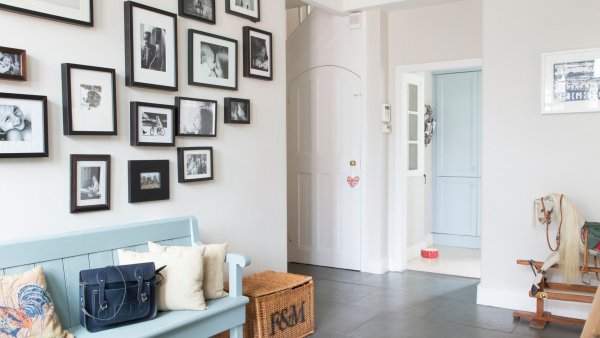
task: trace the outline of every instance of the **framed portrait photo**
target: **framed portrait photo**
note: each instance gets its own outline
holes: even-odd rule
[[[250,100],[245,99],[233,98],[225,98],[224,101],[225,111],[224,116],[224,122],[234,124],[250,124]]]
[[[105,210],[110,210],[110,165],[111,159],[110,155],[71,155],[71,213],[88,211]]]
[[[594,49],[577,50],[542,54],[542,114],[600,112],[600,48]]]
[[[169,199],[169,160],[134,160],[128,162],[129,178],[129,203],[143,202],[148,201],[165,200]]]
[[[63,126],[63,135],[117,135],[116,77],[113,69],[64,63],[62,67]]]
[[[247,77],[265,80],[273,80],[273,71],[272,34],[268,32],[257,29],[247,26],[243,27],[243,54],[244,76]]]
[[[215,0],[179,0],[179,15],[183,17],[194,19],[200,21],[211,24],[216,24],[215,5]]]
[[[175,146],[175,112],[176,108],[174,106],[141,102],[131,102],[130,106],[131,110],[131,121],[130,125],[131,129],[130,133],[132,146]]]
[[[225,0],[226,8],[226,13],[242,17],[252,21],[256,22],[260,21],[260,0]]]
[[[189,64],[188,71],[188,84],[232,90],[237,90],[238,75],[237,72],[237,48],[238,44],[236,40],[231,39],[208,33],[190,29],[188,32],[188,60]]]
[[[26,51],[19,49],[4,47],[0,47],[0,79],[14,80],[21,81],[26,81],[26,71],[27,67],[26,62]]]
[[[64,22],[86,26],[93,26],[93,0],[0,0],[0,8],[16,12]]]
[[[0,93],[0,158],[41,157],[48,157],[48,124],[47,97],[43,96],[16,94],[8,93]]]
[[[198,99],[183,97],[176,97],[177,116],[176,123],[177,127],[176,136],[216,137],[217,133],[217,101],[211,100]]]
[[[189,147],[187,148],[178,148],[178,182],[183,183],[189,182],[213,180],[214,179],[213,172],[213,147]]]
[[[124,5],[125,9],[126,68],[126,85],[174,91],[178,89],[177,37],[177,15],[172,13],[127,0]]]

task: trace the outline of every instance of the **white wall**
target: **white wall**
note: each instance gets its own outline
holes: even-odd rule
[[[286,14],[284,1],[263,1],[261,22],[255,24],[241,18],[225,14],[223,1],[217,1],[217,26],[182,18],[178,20],[179,93],[125,87],[123,0],[104,0],[95,2],[95,27],[88,28],[0,11],[0,30],[11,34],[3,34],[1,45],[28,50],[28,82],[0,81],[0,91],[49,96],[49,129],[50,157],[38,159],[2,159],[0,166],[1,186],[0,203],[3,207],[2,240],[60,233],[154,219],[192,214],[198,217],[203,240],[210,243],[228,241],[232,250],[249,254],[253,262],[246,273],[267,269],[286,271],[286,213],[285,64]],[[214,146],[215,180],[211,182],[184,184],[177,183],[176,148],[129,147],[129,101],[140,101],[173,104],[176,95],[218,100],[218,138],[176,138],[176,146]],[[63,136],[60,65],[65,62],[114,68],[117,72],[118,102],[118,136],[109,137],[91,136]],[[239,92],[187,86],[187,28],[192,28],[237,39],[239,43]],[[112,154],[111,210],[76,214],[69,214],[69,154]],[[128,203],[127,160],[170,159],[171,200],[132,204]],[[272,32],[274,40],[274,82],[247,79],[241,76],[242,28],[245,24]],[[223,98],[228,96],[247,98],[252,100],[252,124],[247,126],[223,125]],[[145,4],[177,14],[177,0],[145,0]]]
[[[395,74],[396,67],[401,66],[480,58],[482,54],[481,26],[482,28],[481,0],[465,0],[439,5],[392,11],[388,12],[388,38],[389,74]],[[409,246],[423,245],[426,236],[431,233],[432,223],[432,145],[425,148],[425,165],[424,170],[427,177],[426,184],[423,177],[410,177],[406,180],[407,200],[407,242]],[[396,100],[396,80],[394,76],[389,77],[389,96],[392,101],[395,119],[399,119],[400,105]],[[405,217],[396,213],[398,202],[391,191],[390,198],[390,221],[397,224],[399,217]],[[432,84],[431,75],[425,72],[425,80],[426,104],[432,104]],[[403,172],[397,163],[390,162],[390,187]],[[396,143],[390,145],[390,158],[394,157],[398,151]],[[397,137],[403,132],[397,128],[393,132]],[[418,67],[421,72],[425,67]]]
[[[549,251],[545,243],[544,229],[532,226],[532,199],[554,192],[561,192],[572,198],[585,218],[592,221],[600,219],[600,196],[597,191],[600,181],[598,172],[600,135],[597,127],[600,123],[600,113],[541,116],[541,53],[595,47],[599,47],[600,21],[596,20],[600,9],[600,2],[593,0],[580,0],[575,7],[562,0],[503,1],[483,0],[483,63],[483,211],[482,280],[477,302],[496,306],[533,309],[535,301],[527,297],[527,291],[533,278],[529,267],[515,265],[516,259],[529,259],[544,260]],[[588,306],[568,306],[561,302],[550,302],[549,310],[556,314],[585,316]]]

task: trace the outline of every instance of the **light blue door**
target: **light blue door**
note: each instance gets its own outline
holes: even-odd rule
[[[434,244],[465,247],[480,247],[481,223],[480,213],[481,177],[481,71],[464,72],[434,75],[435,92],[434,96],[437,125],[434,147],[433,172],[434,176],[433,219],[433,230]]]

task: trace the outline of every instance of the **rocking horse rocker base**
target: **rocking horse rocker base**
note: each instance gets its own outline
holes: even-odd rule
[[[527,318],[531,320],[530,327],[536,329],[544,329],[550,322],[582,327],[584,326],[585,320],[567,317],[552,315],[551,313],[544,310],[545,300],[555,300],[585,303],[592,303],[594,298],[593,295],[596,291],[598,287],[578,284],[554,283],[548,283],[544,278],[540,284],[539,290],[535,293],[530,290],[529,296],[536,299],[536,312],[520,311],[513,311],[513,317],[516,321],[522,318]],[[524,260],[518,260],[516,264],[523,265],[530,265],[540,272],[543,262]],[[600,269],[589,267],[588,271],[592,273],[599,273]],[[555,265],[551,268],[559,268],[559,265]],[[579,294],[567,293],[569,292],[576,292]],[[555,292],[557,291],[565,291],[563,292]]]

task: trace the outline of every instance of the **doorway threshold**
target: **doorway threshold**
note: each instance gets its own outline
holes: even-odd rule
[[[444,246],[434,246],[439,252],[439,257],[435,259],[429,259],[419,256],[408,261],[407,270],[410,270],[442,274],[458,276],[474,278],[481,278],[481,249],[464,248]]]

